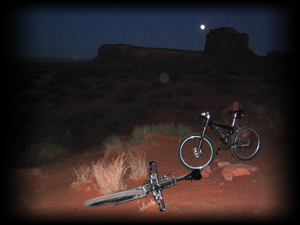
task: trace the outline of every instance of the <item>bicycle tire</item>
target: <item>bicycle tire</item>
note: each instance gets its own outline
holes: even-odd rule
[[[190,170],[195,169],[202,169],[206,166],[209,165],[213,162],[215,155],[215,148],[213,143],[210,138],[204,135],[203,137],[202,136],[202,135],[198,133],[194,133],[186,136],[182,139],[178,147],[177,152],[178,157],[181,164],[186,168]],[[196,155],[195,151],[198,147],[201,137],[202,138],[203,138],[202,148],[200,149],[202,150],[201,154]]]
[[[255,128],[251,126],[245,126],[238,130],[235,134],[232,140],[232,151],[235,157],[240,160],[245,161],[247,161],[253,159],[259,152],[261,148],[261,136],[258,130]]]
[[[133,188],[135,189],[130,189],[117,192],[116,192],[113,194],[108,195],[95,198],[88,200],[85,203],[84,201],[84,206],[86,207],[90,207],[106,205],[113,204],[117,205],[145,197],[146,197],[146,191],[142,189]]]

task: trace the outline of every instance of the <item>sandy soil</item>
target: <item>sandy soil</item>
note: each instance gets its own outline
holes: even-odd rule
[[[37,221],[50,222],[54,221],[77,222],[128,221],[136,223],[153,221],[200,222],[207,221],[211,222],[238,221],[248,222],[254,220],[260,220],[268,222],[291,218],[295,211],[292,199],[295,187],[291,182],[291,169],[288,165],[288,153],[291,148],[287,143],[285,136],[275,136],[265,130],[261,130],[263,143],[261,151],[257,157],[245,163],[259,167],[259,171],[249,176],[234,177],[232,181],[226,181],[221,174],[221,169],[217,165],[218,160],[235,163],[239,160],[232,160],[230,151],[220,151],[211,166],[212,172],[211,176],[197,181],[184,181],[173,187],[163,191],[167,212],[159,212],[157,206],[151,205],[142,210],[142,204],[148,204],[152,198],[150,194],[144,199],[117,206],[113,205],[89,208],[83,206],[84,201],[101,195],[91,183],[82,185],[78,188],[72,188],[71,184],[76,180],[73,168],[83,163],[90,164],[101,157],[97,147],[87,153],[78,155],[74,154],[37,161],[32,167],[36,169],[34,173],[33,169],[10,175],[10,182],[8,198],[9,202],[8,211],[13,219],[20,221]],[[155,136],[155,140],[140,147],[147,151],[147,161],[153,160],[157,163],[159,175],[171,173],[176,176],[184,174],[189,172],[180,163],[177,157],[177,146],[179,142],[179,138],[167,138],[163,136]],[[125,181],[128,188],[141,184],[145,179],[132,182],[126,174]],[[216,146],[220,143],[210,134]]]

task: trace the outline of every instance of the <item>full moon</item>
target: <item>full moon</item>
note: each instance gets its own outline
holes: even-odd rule
[[[201,24],[200,27],[201,30],[204,30],[205,29],[205,25],[203,24]]]

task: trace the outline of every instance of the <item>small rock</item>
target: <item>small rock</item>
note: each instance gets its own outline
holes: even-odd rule
[[[203,170],[201,172],[202,177],[204,177],[208,178],[210,175],[207,171]]]
[[[229,162],[219,161],[218,164],[219,167],[222,168],[228,165],[230,165],[230,163]]]
[[[210,166],[207,166],[202,169],[204,170],[211,174],[212,173],[211,168]]]
[[[206,168],[205,166],[201,172],[202,177],[209,177],[212,172],[210,166],[206,166]]]
[[[232,174],[234,173],[222,173],[223,177],[227,180],[232,181],[234,175]]]
[[[258,167],[254,166],[247,165],[242,163],[237,163],[239,164],[233,164],[225,166],[221,173],[223,173],[222,174],[226,180],[231,180],[233,179],[229,177],[232,176],[230,175],[227,174],[232,174],[233,177],[234,176],[238,176],[251,175],[251,173],[256,172],[258,171]]]
[[[223,174],[226,173],[231,173],[235,175],[233,176],[240,176],[247,175],[251,175],[251,174],[247,169],[234,166],[229,166],[225,167],[221,173]]]

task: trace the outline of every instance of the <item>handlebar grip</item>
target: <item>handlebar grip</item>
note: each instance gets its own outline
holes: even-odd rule
[[[149,171],[152,171],[152,167],[153,167],[154,173],[157,174],[157,170],[156,163],[154,161],[150,161],[152,162],[149,162]]]

